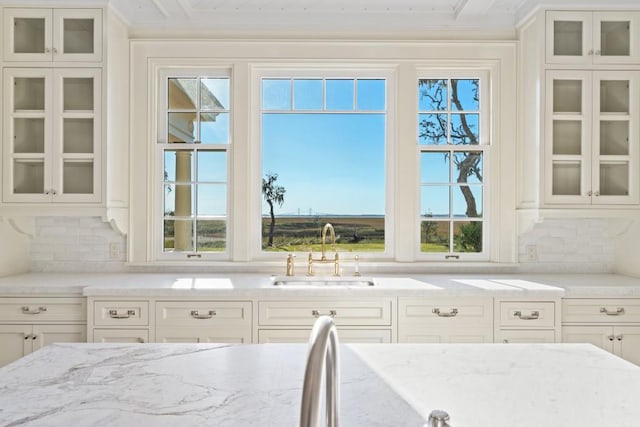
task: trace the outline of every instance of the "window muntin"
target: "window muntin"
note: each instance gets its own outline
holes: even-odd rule
[[[269,177],[276,176],[273,187],[283,187],[283,203],[274,203],[275,232],[271,234],[271,210],[263,186],[262,217],[262,251],[316,251],[320,249],[320,230],[326,222],[332,223],[336,232],[338,249],[342,251],[365,252],[385,252],[385,242],[387,118],[386,103],[386,78],[334,77],[288,77],[262,77],[261,82],[262,171],[263,183],[269,183]]]
[[[452,257],[456,258],[461,254],[481,254],[487,252],[486,243],[484,196],[485,188],[483,181],[486,151],[486,108],[482,107],[486,102],[481,95],[482,79],[452,76],[424,78],[418,80],[418,142],[420,161],[420,253],[444,254],[446,258]]]
[[[230,136],[230,78],[226,76],[201,76],[186,72],[179,76],[169,76],[163,80],[166,85],[166,106],[158,148],[161,152],[162,178],[162,233],[161,254],[201,258],[203,253],[227,252],[228,206],[228,171]]]

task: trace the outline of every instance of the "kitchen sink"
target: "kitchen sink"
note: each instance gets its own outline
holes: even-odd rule
[[[346,277],[324,276],[277,276],[273,278],[273,286],[292,287],[367,287],[374,286],[375,282],[373,278],[361,277]]]

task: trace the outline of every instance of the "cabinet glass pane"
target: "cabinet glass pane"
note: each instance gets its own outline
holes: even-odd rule
[[[552,192],[553,195],[581,195],[580,180],[581,165],[580,162],[565,162],[561,163],[553,163]]]
[[[63,153],[93,153],[93,119],[75,119],[65,118],[63,121]]]
[[[625,162],[618,163],[600,163],[600,195],[605,196],[624,196],[628,195],[629,187],[629,165]]]
[[[566,112],[569,113],[582,113],[582,80],[553,80],[553,112],[558,113]]]
[[[83,111],[93,111],[94,105],[93,93],[94,91],[94,85],[93,78],[64,78],[63,87],[63,109],[66,111],[82,110]]]
[[[63,49],[65,54],[89,54],[94,53],[94,19],[77,19],[65,18],[63,21],[63,38],[64,36]]]
[[[602,80],[600,83],[600,111],[603,113],[629,113],[629,82],[626,80]]]
[[[16,17],[14,20],[14,27],[13,31],[14,35],[14,53],[45,53],[45,18],[22,18]]]
[[[630,21],[603,21],[600,28],[601,34],[601,56],[630,56]]]
[[[600,155],[629,155],[629,122],[625,121],[600,121]]]
[[[582,139],[581,130],[582,121],[574,120],[553,120],[553,149],[552,151],[554,155],[581,155],[581,143]]]
[[[42,77],[29,77],[25,78],[21,77],[16,77],[14,80],[14,111],[27,110],[31,110],[44,111],[45,99],[45,79]]]
[[[580,21],[554,21],[554,55],[573,56],[581,56],[583,43],[582,36],[582,29],[583,23]]]
[[[93,194],[93,162],[63,161],[63,192],[66,194]]]
[[[44,162],[36,160],[15,160],[14,163],[13,180],[14,190],[14,194],[44,194]]]
[[[13,153],[44,153],[44,118],[14,118],[14,140]]]

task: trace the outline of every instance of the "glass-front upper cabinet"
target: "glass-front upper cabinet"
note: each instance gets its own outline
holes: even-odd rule
[[[639,161],[639,133],[637,117],[640,100],[640,71],[605,71],[549,70],[547,74],[547,87],[545,147],[546,192],[545,199],[546,203],[621,204],[636,204],[640,202],[638,165]]]
[[[548,11],[546,15],[546,63],[585,64],[621,64],[640,63],[640,12],[629,11],[603,12],[557,11]]]
[[[5,8],[4,13],[4,60],[9,61],[65,61],[98,62],[102,61],[102,9],[50,9],[28,8]]]
[[[4,68],[4,95],[3,100],[5,113],[3,131],[3,202],[35,202],[92,203],[100,201],[101,74],[100,69],[82,68],[69,69],[33,68]]]

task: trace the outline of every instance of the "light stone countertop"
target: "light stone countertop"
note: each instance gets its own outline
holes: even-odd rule
[[[363,278],[373,278],[376,284],[372,287],[293,287],[273,286],[273,276],[267,274],[243,273],[221,274],[164,273],[160,274],[143,273],[62,274],[58,273],[32,273],[0,278],[0,296],[68,296],[199,297],[240,298],[279,297],[286,294],[287,297],[384,296],[430,297],[471,296],[491,296],[511,298],[571,297],[578,298],[595,298],[640,297],[640,278],[611,274],[410,274],[363,276]]]
[[[53,344],[0,369],[0,425],[57,426],[192,426],[215,425],[221,427],[298,426],[306,344],[235,345],[213,344]],[[352,344],[341,346],[341,421],[344,426],[421,427],[431,410],[444,409],[450,414],[452,427],[529,427],[552,426],[572,427],[599,426],[637,427],[640,416],[640,368],[593,346],[585,344],[457,344]]]

